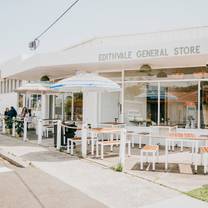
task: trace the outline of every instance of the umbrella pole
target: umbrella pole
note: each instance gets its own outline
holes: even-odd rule
[[[82,156],[84,158],[86,158],[87,154],[87,125],[86,110],[86,101],[87,93],[85,92],[83,92],[83,108],[82,113],[83,111],[82,128],[82,146],[81,144]]]
[[[52,109],[52,117],[54,120],[55,116],[55,95],[51,95],[53,96],[52,104],[53,102]]]
[[[64,94],[62,94],[62,112],[61,119],[63,122],[64,118]]]

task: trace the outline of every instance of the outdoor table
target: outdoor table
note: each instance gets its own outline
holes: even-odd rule
[[[174,136],[168,136],[170,137],[166,138],[165,145],[165,168],[167,171],[168,167],[168,152],[169,142],[174,141],[176,141],[187,142],[187,141],[192,143],[192,162],[193,160],[193,155],[197,156],[198,152],[198,143],[199,141],[203,141],[207,142],[208,141],[208,137],[200,136],[191,136],[191,134],[186,136],[186,134],[183,136],[178,136],[180,137]],[[194,166],[195,171],[197,171],[197,159],[195,159]]]
[[[115,125],[124,125],[126,123],[118,122],[102,122],[101,124],[113,125],[117,126]]]
[[[107,134],[111,133],[109,134],[113,135],[113,133],[117,133],[121,131],[120,130],[119,128],[108,127],[104,127],[106,128],[92,128],[88,129],[88,130],[91,135],[91,154],[94,155],[94,142],[96,137],[98,141],[98,135],[101,134]],[[113,138],[111,135],[111,140],[113,140]]]

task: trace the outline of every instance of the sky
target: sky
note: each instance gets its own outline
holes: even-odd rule
[[[10,59],[19,55],[25,55],[33,53],[41,53],[58,50],[94,37],[114,35],[153,32],[165,30],[170,30],[182,28],[204,26],[208,25],[208,0],[80,0],[78,4],[51,29],[45,36],[40,39],[40,45],[35,52],[31,52],[28,48],[28,43],[38,35],[68,7],[68,6],[76,0],[0,0],[0,63]]]

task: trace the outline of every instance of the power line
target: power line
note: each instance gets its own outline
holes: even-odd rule
[[[39,45],[39,41],[40,37],[41,37],[51,29],[58,21],[72,9],[72,7],[73,7],[81,0],[77,0],[69,6],[62,14],[55,19],[55,21],[54,21],[41,33],[32,41],[29,43],[29,47],[31,50],[35,50],[38,46]]]

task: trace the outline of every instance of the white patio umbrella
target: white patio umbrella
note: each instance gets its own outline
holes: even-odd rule
[[[50,94],[57,93],[57,91],[54,91],[56,90],[50,88],[51,83],[37,82],[32,82],[30,83],[26,83],[22,86],[16,89],[15,92],[19,93],[28,94]]]
[[[88,73],[84,72],[86,73],[79,73],[74,76],[64,79],[52,85],[51,88],[56,90],[60,90],[64,92],[85,92],[83,93],[92,92],[115,92],[120,91],[120,86],[116,83],[111,80],[94,73]],[[84,135],[82,141],[82,154],[84,158],[86,155],[86,135]],[[87,123],[86,119],[83,115],[83,127],[85,127]],[[85,106],[83,103],[83,107]],[[84,113],[84,108],[83,111]]]
[[[111,80],[94,73],[80,73],[76,75],[69,78],[64,79],[56,83],[51,86],[52,89],[60,90],[66,92],[111,92],[120,91],[120,86],[116,83]]]
[[[50,87],[52,83],[48,82],[29,82],[31,83],[26,83],[24,84],[20,87],[15,90],[15,92],[20,93],[26,94],[25,95],[25,96],[33,94],[40,94],[41,96],[41,101],[42,105],[41,110],[41,118],[44,118],[45,112],[45,95],[54,95],[60,93],[55,90],[51,88]]]

